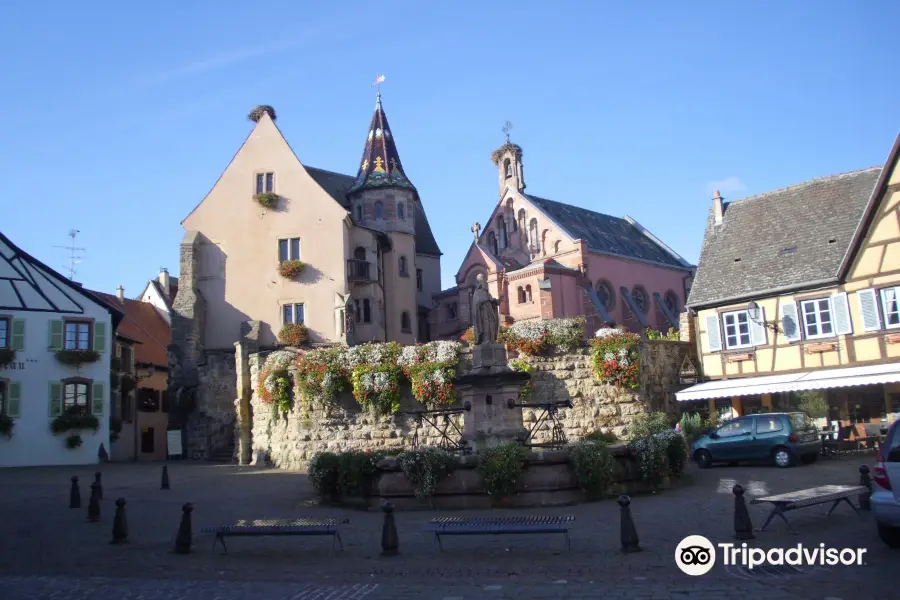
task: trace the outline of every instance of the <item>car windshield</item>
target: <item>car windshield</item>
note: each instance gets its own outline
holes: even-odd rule
[[[799,430],[811,428],[814,428],[814,425],[807,415],[804,413],[791,413],[789,416],[794,430]]]

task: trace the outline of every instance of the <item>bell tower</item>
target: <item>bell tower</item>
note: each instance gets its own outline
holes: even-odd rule
[[[506,143],[491,153],[491,159],[498,168],[499,186],[499,192],[501,199],[508,188],[521,192],[526,188],[522,160],[522,148],[510,141],[511,124],[508,120],[502,129],[506,136]]]

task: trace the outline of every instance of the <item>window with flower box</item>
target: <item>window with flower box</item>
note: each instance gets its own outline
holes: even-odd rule
[[[803,317],[803,323],[805,338],[810,339],[829,337],[834,336],[834,330],[832,310],[829,298],[821,298],[801,302],[801,310]]]
[[[0,349],[5,349],[10,347],[10,332],[11,328],[10,323],[10,319],[6,318],[0,318]]]
[[[82,321],[66,320],[64,323],[64,334],[63,347],[67,350],[91,350],[91,323],[87,321]]]
[[[303,324],[305,319],[305,305],[302,303],[298,303],[294,304],[284,304],[282,308],[283,318],[283,325],[296,324]]]
[[[255,180],[256,182],[256,194],[270,193],[274,192],[274,172],[262,172],[256,174]]]
[[[278,257],[280,263],[288,260],[301,260],[301,238],[297,237],[292,238],[278,239]]]
[[[72,379],[63,381],[63,411],[66,412],[73,408],[77,408],[79,412],[86,414],[91,413],[90,380],[84,379]]]
[[[722,316],[725,336],[726,348],[731,349],[743,348],[752,346],[752,341],[750,329],[750,323],[748,311],[742,310],[725,313]]]

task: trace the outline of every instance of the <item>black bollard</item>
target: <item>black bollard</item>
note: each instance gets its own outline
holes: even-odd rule
[[[95,479],[94,483],[96,483],[98,487],[99,493],[99,499],[102,500],[103,496],[103,491],[102,487],[101,474],[100,472],[96,472],[95,475]]]
[[[870,468],[866,465],[859,466],[860,480],[860,485],[866,487],[868,491],[859,495],[859,507],[861,510],[870,511],[871,507],[872,480],[870,474]]]
[[[381,506],[384,513],[384,517],[381,543],[382,547],[381,556],[395,556],[399,554],[399,542],[397,529],[393,512],[395,506],[391,503],[387,502]]]
[[[128,539],[128,530],[125,509],[126,502],[124,498],[118,498],[115,503],[116,509],[113,524],[111,544],[120,544],[127,543]]]
[[[192,536],[192,525],[191,514],[193,507],[191,503],[185,503],[182,508],[183,513],[181,519],[175,542],[175,553],[182,554],[187,554],[191,552]]]
[[[747,506],[744,497],[744,488],[740,485],[733,486],[733,493],[735,497],[734,528],[735,530],[734,537],[739,540],[745,540],[754,539],[753,527]]]
[[[621,529],[620,533],[622,549],[623,553],[633,553],[640,552],[644,549],[640,545],[637,531],[631,515],[630,506],[631,501],[629,496],[623,495],[618,498],[617,502],[621,508]]]
[[[78,482],[79,480],[77,476],[72,476],[71,478],[70,499],[69,508],[81,508],[81,499],[79,486]]]
[[[102,442],[98,450],[98,458],[101,463],[109,461],[109,456],[107,450]]]
[[[169,477],[167,467],[167,465],[163,465],[162,469],[161,490],[169,490],[170,488]]]
[[[96,522],[100,520],[100,491],[98,482],[94,482],[91,486],[91,493],[88,506],[88,511],[87,520],[90,522]]]

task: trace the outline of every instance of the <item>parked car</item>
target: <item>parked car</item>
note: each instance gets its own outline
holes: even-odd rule
[[[890,427],[886,437],[879,450],[873,474],[874,482],[871,503],[877,526],[879,536],[883,542],[892,548],[900,548],[900,421],[895,421]]]
[[[768,413],[744,416],[729,421],[696,440],[691,449],[694,460],[703,469],[715,463],[766,460],[771,460],[779,467],[784,468],[796,464],[798,460],[807,463],[815,462],[821,450],[820,436],[814,423],[804,412]]]

